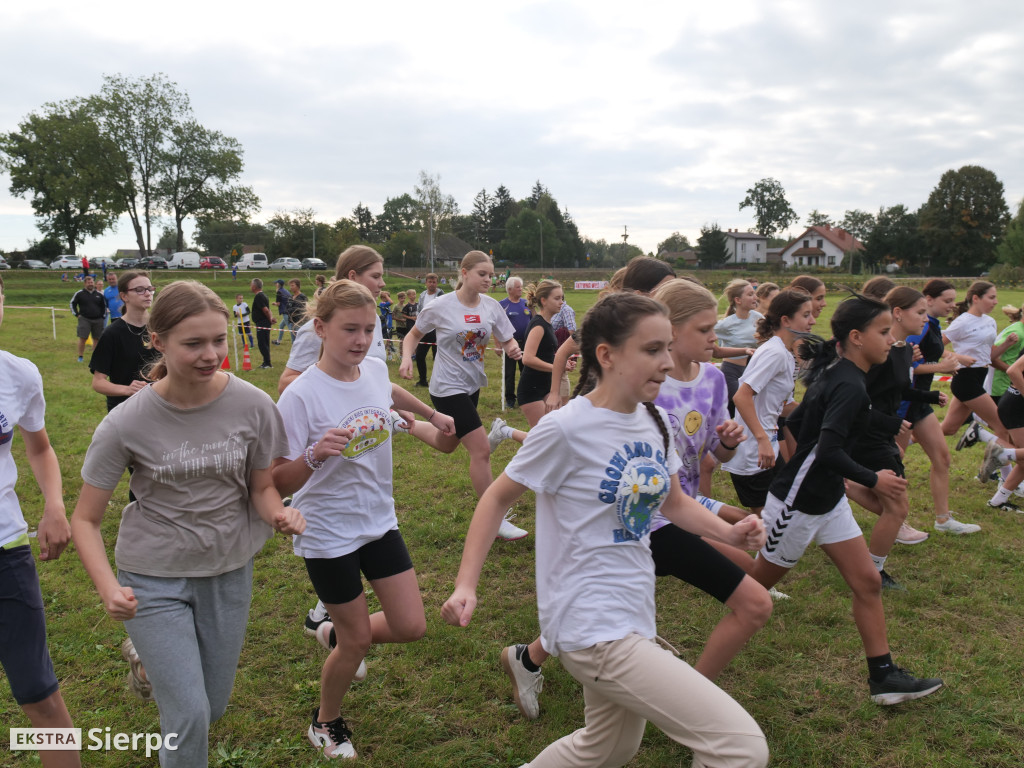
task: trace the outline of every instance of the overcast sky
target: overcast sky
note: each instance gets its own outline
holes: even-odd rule
[[[282,209],[313,208],[322,221],[334,222],[361,201],[377,214],[385,200],[411,191],[421,170],[440,175],[442,188],[468,213],[476,192],[503,184],[521,199],[539,178],[576,221],[582,235],[616,241],[628,225],[630,242],[648,251],[677,229],[694,240],[702,223],[716,221],[723,229],[752,227],[752,209],[737,210],[747,188],[765,176],[779,179],[802,222],[814,207],[839,219],[846,209],[922,204],[944,171],[970,163],[988,167],[1003,183],[1012,210],[1024,195],[1024,2],[925,0],[838,2],[827,0],[742,0],[647,2],[414,2],[346,3],[306,0],[249,6],[184,0],[171,4],[34,1],[0,6],[0,132],[13,131],[24,117],[47,102],[98,93],[104,73],[137,76],[163,72],[189,95],[198,121],[239,139],[246,153],[243,180],[262,200],[261,220]],[[29,202],[9,195],[9,177],[0,174],[0,249],[21,249],[38,236]],[[93,257],[136,246],[127,220],[114,232],[79,250]]]

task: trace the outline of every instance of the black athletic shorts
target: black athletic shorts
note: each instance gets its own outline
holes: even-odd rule
[[[370,581],[389,577],[412,569],[413,565],[403,539],[398,529],[392,529],[376,540],[369,542],[353,552],[334,558],[304,558],[306,569],[318,598],[325,604],[344,604],[357,598],[363,591],[363,587],[360,572]]]
[[[652,532],[650,538],[650,547],[655,565],[656,576],[671,575],[696,587],[723,603],[729,599],[746,574],[742,569],[701,538],[670,523]]]
[[[477,410],[479,395],[479,390],[471,394],[462,393],[450,396],[440,397],[431,396],[433,407],[438,411],[452,417],[455,423],[456,435],[460,439],[466,435],[483,426]]]
[[[909,403],[906,413],[903,418],[913,425],[917,424],[928,416],[934,412],[931,404],[922,402],[913,401]]]
[[[989,367],[960,368],[954,375],[951,381],[951,390],[953,395],[963,403],[987,395],[984,385]]]
[[[742,475],[730,473],[733,485],[742,506],[750,508],[764,507],[770,485],[785,462],[778,456],[773,467],[753,475]]]
[[[1024,428],[1024,399],[1015,388],[1010,387],[1001,397],[998,406],[998,413],[1001,423],[1008,429],[1017,429]]]
[[[905,477],[905,469],[897,447],[893,444],[857,445],[851,456],[854,461],[872,471],[876,472],[887,469],[891,470],[900,477]]]

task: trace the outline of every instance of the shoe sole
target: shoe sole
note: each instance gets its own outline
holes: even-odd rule
[[[944,684],[940,683],[923,691],[907,692],[897,692],[871,695],[871,699],[874,703],[885,706],[889,706],[925,697],[935,692],[941,688]]]
[[[521,540],[525,538],[529,535],[529,532],[525,532],[521,535],[519,535],[508,537],[500,535],[495,536],[497,541],[517,541]]]
[[[532,715],[526,711],[521,701],[517,681],[509,659],[509,651],[514,649],[514,647],[507,647],[502,650],[501,657],[502,668],[512,683],[513,698],[516,705],[523,717],[529,720],[535,720],[538,715]]]
[[[896,538],[894,542],[906,545],[913,545],[922,543],[928,539],[930,534],[927,534],[922,538],[911,540]]]
[[[969,530],[951,530],[936,528],[936,532],[945,533],[951,535],[968,535],[980,532],[981,530],[980,526],[975,529]]]

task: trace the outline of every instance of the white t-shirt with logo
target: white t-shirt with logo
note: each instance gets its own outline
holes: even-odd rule
[[[333,558],[348,554],[398,527],[392,491],[392,451],[389,413],[392,405],[392,391],[386,364],[368,356],[359,366],[360,376],[355,382],[344,382],[331,377],[314,365],[307,369],[282,394],[278,406],[284,421],[289,443],[287,458],[293,460],[300,457],[308,445],[321,439],[328,429],[341,426],[353,429],[356,433],[340,455],[327,458],[323,468],[314,472],[304,486],[294,496],[292,504],[304,514],[307,524],[305,533],[292,537],[295,555],[310,558]]]
[[[755,351],[739,381],[739,385],[748,384],[753,391],[755,411],[762,427],[771,439],[777,457],[779,453],[777,438],[777,423],[784,406],[791,400],[795,382],[795,358],[779,337],[774,336]],[[737,408],[735,419],[747,433],[748,439],[740,443],[732,459],[721,466],[730,473],[749,476],[760,473],[762,469],[758,467],[758,444]]]
[[[633,413],[625,414],[594,406],[587,397],[577,397],[560,409],[547,414],[529,433],[525,443],[504,471],[509,478],[536,492],[536,585],[542,645],[551,654],[577,650],[637,633],[648,638],[655,637],[655,580],[653,560],[649,548],[650,525],[681,465],[670,436],[666,454],[662,433],[650,412],[641,404]],[[660,417],[667,426],[667,414],[659,408]]]
[[[444,397],[459,394],[471,394],[486,386],[487,378],[484,372],[484,358],[492,333],[499,343],[513,338],[514,329],[500,304],[490,296],[480,295],[477,307],[468,307],[460,303],[457,292],[440,296],[419,312],[414,326],[424,334],[437,330],[437,359],[433,367],[428,390],[434,397]]]
[[[988,315],[979,316],[966,312],[956,317],[943,333],[952,342],[954,351],[958,354],[975,358],[975,363],[970,367],[975,368],[987,367],[991,362],[991,348],[997,338],[997,325],[994,319]]]
[[[0,350],[0,545],[4,545],[27,533],[28,527],[23,515],[15,490],[18,473],[12,453],[12,445],[15,427],[19,426],[28,432],[37,432],[44,428],[45,404],[41,375],[34,363]]]
[[[294,339],[286,367],[301,372],[306,370],[317,362],[319,358],[322,340],[314,331],[314,322],[311,318],[299,328]],[[371,346],[367,353],[367,357],[375,358],[386,363],[387,359],[387,353],[378,315],[374,328]]]

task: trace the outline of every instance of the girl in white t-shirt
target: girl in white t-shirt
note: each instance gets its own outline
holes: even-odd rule
[[[998,304],[996,288],[991,282],[975,280],[968,289],[964,300],[955,305],[955,318],[942,335],[943,343],[951,343],[957,356],[974,360],[970,364],[957,370],[951,382],[952,400],[941,425],[945,436],[954,435],[973,413],[985,423],[1003,447],[1011,447],[1010,435],[999,418],[996,402],[990,397],[985,387],[985,381],[991,362],[992,347],[997,337],[997,324],[990,314]]]
[[[228,703],[245,634],[251,597],[253,558],[274,531],[301,534],[306,524],[298,509],[284,507],[271,479],[271,462],[287,449],[281,418],[267,394],[219,369],[227,351],[229,311],[215,292],[195,281],[178,281],[164,288],[153,304],[148,324],[152,346],[161,355],[147,373],[152,382],[109,413],[96,429],[81,472],[84,483],[70,524],[76,548],[110,618],[123,622],[143,664],[159,709],[163,743],[159,757],[162,767],[208,765],[208,727],[223,714]],[[126,467],[134,467],[129,483],[137,499],[123,510],[115,549],[116,577],[108,559],[101,532],[102,518]]]
[[[493,276],[493,265],[489,257],[481,251],[470,251],[462,260],[459,282],[455,291],[439,297],[419,312],[414,326],[405,336],[400,374],[405,379],[413,379],[413,353],[423,336],[432,331],[437,332],[437,352],[429,383],[429,391],[434,408],[455,418],[456,434],[439,436],[436,447],[450,453],[461,443],[470,455],[470,480],[477,495],[481,496],[493,480],[488,435],[476,410],[480,391],[488,383],[484,368],[484,355],[492,336],[511,360],[520,360],[522,352],[513,337],[513,326],[499,303],[487,295]]]
[[[758,326],[759,337],[766,340],[756,351],[747,364],[734,397],[737,420],[751,438],[738,445],[735,456],[722,466],[730,475],[741,504],[758,514],[764,505],[768,488],[775,474],[775,464],[779,452],[778,437],[778,418],[797,406],[792,397],[794,390],[796,362],[793,351],[795,345],[815,324],[812,298],[802,289],[787,288],[776,295]]]
[[[748,713],[716,685],[655,642],[654,565],[649,548],[650,525],[656,512],[686,529],[746,548],[764,540],[763,526],[753,515],[731,527],[685,495],[673,476],[680,467],[664,411],[651,404],[673,363],[669,351],[673,333],[663,305],[649,298],[631,294],[611,294],[599,300],[584,318],[580,341],[582,360],[581,383],[595,376],[595,388],[542,419],[505,470],[480,499],[470,525],[455,589],[441,610],[448,623],[466,627],[476,607],[478,576],[505,509],[530,488],[537,494],[537,596],[542,643],[584,687],[585,726],[551,745],[529,763],[530,767],[623,765],[637,752],[648,719],[674,740],[694,750],[694,763],[762,767],[769,757],[764,736]]]
[[[756,310],[757,300],[753,286],[747,280],[733,280],[726,286],[724,297],[729,305],[726,315],[713,327],[718,338],[718,345],[714,351],[714,358],[725,358],[720,368],[725,377],[728,388],[730,416],[734,413],[733,398],[738,387],[738,381],[749,359],[757,345],[756,327],[763,315]]]
[[[418,641],[425,632],[424,610],[413,566],[399,530],[392,494],[391,411],[393,405],[424,416],[445,435],[454,434],[454,421],[421,402],[406,390],[389,382],[387,364],[367,355],[377,323],[375,299],[364,286],[349,280],[340,280],[327,287],[315,306],[314,331],[324,344],[320,361],[300,375],[283,394],[278,405],[288,433],[288,453],[274,462],[274,479],[280,492],[294,495],[294,503],[305,510],[307,530],[294,538],[294,553],[303,557],[314,588],[332,619],[316,628],[317,638],[331,650],[322,670],[320,702],[307,733],[309,740],[328,757],[355,758],[350,731],[340,713],[341,703],[351,683],[366,676],[363,659],[371,643]],[[371,584],[383,610],[370,614],[363,591],[360,570]]]

